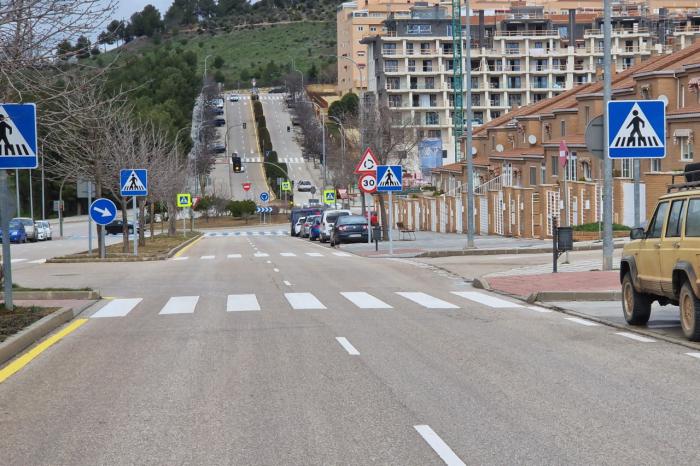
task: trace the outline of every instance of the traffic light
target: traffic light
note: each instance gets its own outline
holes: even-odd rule
[[[232,160],[233,172],[236,173],[240,173],[242,170],[241,159],[240,157],[232,156]]]
[[[246,121],[245,123],[244,121],[242,124],[243,129],[246,129],[247,125]]]

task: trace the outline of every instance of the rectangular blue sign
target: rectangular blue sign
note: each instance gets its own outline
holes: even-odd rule
[[[377,165],[377,192],[402,191],[402,167],[399,165]]]
[[[35,169],[38,165],[36,107],[34,103],[28,104],[0,104],[0,169]]]
[[[660,100],[629,100],[625,101],[610,101],[607,108],[608,120],[608,130],[609,158],[663,158],[666,154],[666,132],[665,103]]]
[[[132,196],[148,196],[148,174],[146,169],[122,169],[120,172],[120,177],[121,195],[125,197]]]

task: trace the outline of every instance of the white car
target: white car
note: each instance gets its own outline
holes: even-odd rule
[[[299,236],[303,228],[304,223],[306,219],[305,215],[304,217],[300,217],[297,221],[294,227],[295,235]]]
[[[35,221],[35,226],[37,233],[37,239],[41,241],[48,240],[52,240],[52,231],[50,223],[47,221]]]
[[[229,97],[229,101],[232,102],[236,102],[240,101],[240,96],[236,94],[231,94]]]
[[[311,182],[307,180],[300,180],[297,184],[297,190],[300,192],[307,192],[312,190],[313,186]]]
[[[341,216],[351,215],[352,214],[350,210],[342,209],[344,210],[325,210],[322,215],[321,220],[319,236],[319,241],[323,243],[330,239],[330,234],[337,219]]]

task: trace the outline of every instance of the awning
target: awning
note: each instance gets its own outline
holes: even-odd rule
[[[689,129],[676,129],[675,131],[674,129],[673,137],[690,137],[691,133],[691,130]]]
[[[694,77],[689,80],[688,86],[690,91],[693,92],[697,93],[699,88],[700,88],[700,77]]]

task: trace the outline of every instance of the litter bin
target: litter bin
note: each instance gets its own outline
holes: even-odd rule
[[[557,248],[559,252],[569,251],[573,250],[573,227],[558,227],[557,238]]]

